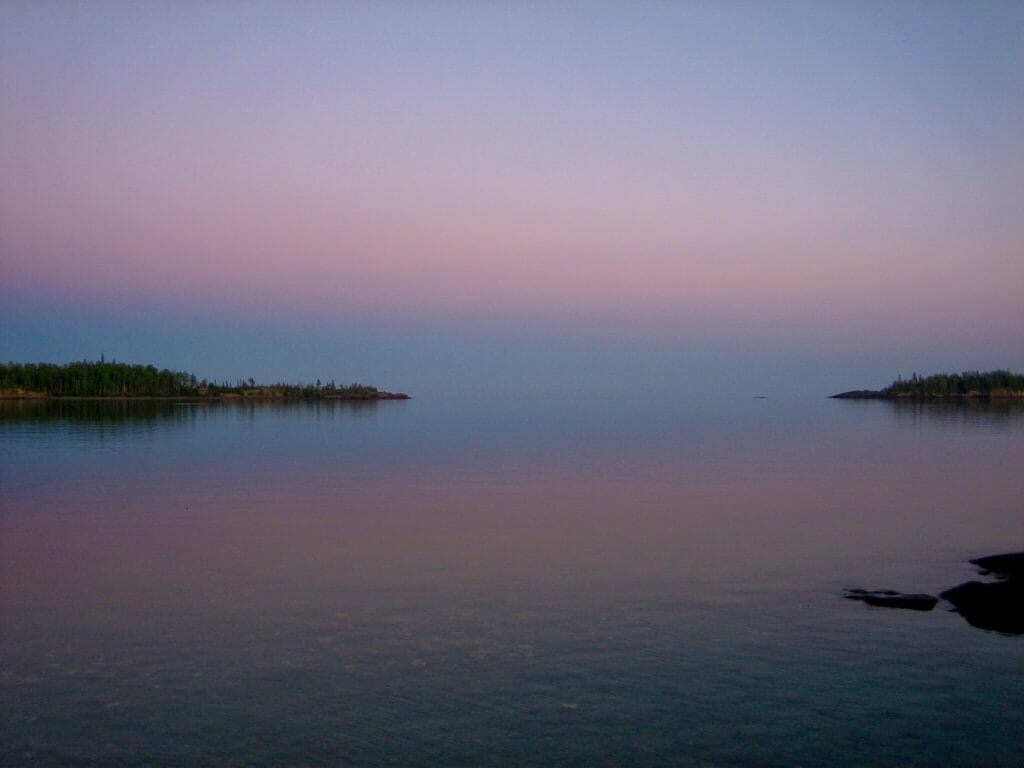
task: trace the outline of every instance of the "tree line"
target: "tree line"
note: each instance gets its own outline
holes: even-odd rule
[[[974,395],[979,396],[1006,395],[1016,393],[1024,393],[1024,375],[1005,370],[995,370],[987,372],[970,371],[959,373],[942,373],[921,377],[915,372],[909,380],[899,378],[882,392],[894,396],[940,397]]]
[[[126,364],[102,359],[98,361],[73,362],[62,365],[47,363],[14,363],[0,364],[0,390],[20,390],[58,397],[200,397],[230,395],[247,396],[316,398],[325,397],[372,397],[379,391],[374,387],[356,383],[339,387],[333,380],[324,384],[319,379],[313,384],[288,384],[258,385],[253,379],[217,382],[201,379],[190,373],[157,368],[152,365]]]

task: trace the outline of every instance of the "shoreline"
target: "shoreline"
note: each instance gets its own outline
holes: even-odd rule
[[[831,399],[880,400],[922,402],[939,401],[943,402],[982,401],[1024,401],[1024,392],[999,391],[986,393],[977,392],[946,394],[919,394],[909,393],[903,394],[872,390],[854,390],[827,396]]]

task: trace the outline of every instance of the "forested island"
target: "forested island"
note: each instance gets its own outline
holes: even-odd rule
[[[157,368],[152,365],[126,364],[102,359],[98,361],[82,361],[61,365],[46,363],[21,364],[17,363],[0,364],[0,399],[30,399],[109,398],[116,399],[149,398],[208,399],[278,399],[377,400],[408,399],[408,395],[381,391],[375,387],[356,383],[339,386],[334,381],[305,384],[258,384],[251,378],[234,382],[215,382],[197,378],[194,374]]]
[[[1024,376],[1004,369],[986,372],[943,373],[922,377],[915,373],[908,381],[900,378],[882,390],[855,390],[837,394],[830,397],[844,399],[904,399],[919,400],[942,399],[1024,399]]]

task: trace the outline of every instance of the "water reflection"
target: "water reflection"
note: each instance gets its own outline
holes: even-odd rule
[[[15,423],[35,423],[58,422],[66,425],[85,424],[92,426],[148,422],[165,426],[191,423],[199,415],[213,410],[251,416],[258,411],[320,416],[342,412],[355,415],[368,414],[380,406],[381,402],[369,400],[168,400],[140,399],[83,400],[0,400],[0,422]]]
[[[835,401],[845,408],[868,410],[883,406],[897,424],[913,426],[927,424],[942,427],[984,426],[997,427],[1021,422],[1024,417],[1024,399],[986,400],[963,399],[926,401],[904,400],[855,400]]]

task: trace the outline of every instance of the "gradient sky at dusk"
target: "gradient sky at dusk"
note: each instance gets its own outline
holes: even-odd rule
[[[1008,2],[624,2],[618,3],[2,2],[0,9],[0,359],[61,361],[108,356],[228,378],[362,380],[424,394],[451,386],[611,391],[622,385],[749,392],[882,386],[901,372],[1024,366],[1024,4]]]

